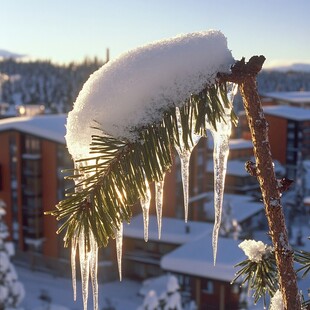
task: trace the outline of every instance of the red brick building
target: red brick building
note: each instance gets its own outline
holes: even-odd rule
[[[62,240],[55,234],[58,225],[54,217],[44,216],[44,212],[52,210],[60,199],[64,198],[64,180],[60,170],[73,166],[66,148],[64,138],[65,130],[64,126],[66,115],[42,115],[33,117],[14,117],[0,120],[0,143],[1,147],[0,156],[0,198],[7,204],[7,222],[14,242],[19,252],[35,252],[53,260],[67,255],[63,250]]]

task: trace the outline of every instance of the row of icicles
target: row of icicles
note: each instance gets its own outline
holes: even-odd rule
[[[216,129],[207,121],[207,127],[210,131],[213,137],[214,145],[213,157],[214,167],[214,200],[215,218],[212,239],[212,243],[214,259],[214,265],[216,261],[218,234],[220,228],[221,220],[224,186],[229,148],[229,139],[231,132],[231,118],[230,120],[231,107],[225,110],[224,120],[216,123]],[[98,283],[97,279],[98,259],[98,246],[92,233],[90,230],[90,251],[86,252],[84,233],[82,229],[78,238],[73,239],[71,251],[71,259],[72,277],[74,300],[76,300],[76,255],[78,246],[81,273],[83,304],[84,310],[87,310],[89,276],[90,274],[93,296],[93,304],[94,310],[98,310]],[[189,164],[192,151],[202,136],[192,133],[192,144],[190,150],[187,150],[182,142],[182,129],[180,112],[177,106],[176,111],[180,141],[180,146],[175,146],[180,159],[184,200],[185,222],[188,220],[188,205],[189,173]],[[161,239],[164,177],[162,181],[155,182],[155,199],[158,227],[158,238]],[[148,242],[149,213],[151,197],[151,193],[148,181],[145,179],[146,189],[145,198],[140,199],[143,214],[144,230],[144,241]],[[122,280],[122,254],[123,232],[123,224],[121,223],[116,232],[116,247],[118,268],[120,281]],[[229,99],[231,104],[238,88],[235,84],[229,94]]]

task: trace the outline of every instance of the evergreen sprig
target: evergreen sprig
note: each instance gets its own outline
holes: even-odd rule
[[[303,266],[297,269],[297,272],[303,271],[302,278],[306,277],[307,275],[310,271],[310,252],[305,251],[301,250],[300,251],[296,250],[295,249],[294,256],[295,261]]]
[[[161,181],[165,172],[172,166],[172,155],[171,150],[175,145],[189,149],[193,145],[192,136],[193,132],[206,137],[206,118],[216,129],[216,122],[221,120],[225,112],[224,108],[230,105],[227,95],[227,88],[226,83],[210,85],[199,93],[191,96],[180,109],[182,129],[182,138],[179,134],[175,107],[173,106],[164,112],[162,120],[157,123],[153,123],[143,127],[134,129],[138,136],[137,142],[132,142],[105,135],[98,127],[98,135],[93,135],[90,147],[90,157],[77,161],[70,177],[76,181],[73,189],[67,193],[66,198],[58,203],[55,210],[49,213],[63,222],[57,233],[59,233],[65,229],[65,246],[69,245],[70,241],[79,236],[82,230],[84,231],[86,248],[89,248],[89,233],[92,232],[99,247],[106,245],[110,237],[115,238],[115,233],[122,221],[129,222],[131,217],[131,206],[135,204],[146,195],[146,182]],[[232,113],[232,121],[236,123],[236,116]]]
[[[278,275],[274,253],[271,249],[263,255],[261,260],[257,262],[249,259],[247,259],[234,266],[242,268],[236,273],[235,277],[232,281],[232,283],[236,282],[241,276],[242,280],[241,285],[247,285],[250,290],[253,290],[253,296],[255,305],[259,299],[263,297],[264,306],[266,307],[266,294],[268,294],[272,297],[278,289],[278,285],[277,281]]]
[[[294,260],[302,266],[296,270],[297,274],[299,272],[303,272],[302,277],[303,278],[305,278],[308,274],[310,271],[310,252],[301,250],[295,250],[294,255]],[[302,309],[310,309],[310,299],[306,300],[303,300],[302,307]],[[310,296],[310,289],[308,289],[308,296]]]

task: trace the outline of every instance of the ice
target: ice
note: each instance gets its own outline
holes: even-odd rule
[[[214,165],[214,203],[215,215],[214,226],[213,230],[212,241],[214,260],[214,265],[216,262],[217,250],[218,236],[220,228],[221,222],[223,199],[228,156],[229,152],[229,140],[231,133],[231,112],[232,106],[224,108],[225,112],[222,120],[216,122],[216,129],[211,124],[207,124],[207,126],[210,130],[213,137],[214,143],[213,157]],[[237,91],[237,87],[234,83],[229,85],[230,90],[228,94],[228,98],[231,104]],[[224,107],[224,103],[222,101],[223,107]]]
[[[82,286],[83,306],[83,310],[87,310],[88,291],[89,277],[89,272],[90,256],[90,252],[87,251],[85,241],[84,233],[85,232],[81,231],[79,237],[78,245],[79,247],[79,254],[81,273]]]
[[[89,275],[91,278],[94,310],[98,310],[98,283],[97,279],[98,261],[98,246],[93,234],[89,231],[89,248],[87,249],[85,242],[85,234],[83,230],[81,230],[78,239],[79,258],[80,262],[81,276],[82,286],[83,308],[85,310],[87,310],[88,293],[89,281]],[[76,278],[75,280],[74,287],[76,287]]]
[[[73,292],[75,302],[76,300],[76,254],[77,242],[76,237],[73,237],[72,241],[71,250],[71,264],[72,280]]]
[[[119,276],[121,282],[122,280],[122,252],[123,234],[123,223],[121,223],[120,222],[119,227],[116,232],[116,247],[117,257]]]
[[[180,111],[178,107],[176,107],[176,115],[179,137],[180,141],[180,145],[175,145],[175,148],[179,156],[181,165],[181,173],[183,189],[184,204],[185,222],[189,221],[188,220],[188,202],[189,192],[188,194],[189,188],[189,169],[190,159],[192,151],[198,142],[199,142],[200,136],[196,135],[197,134],[192,134],[192,143],[189,141],[190,150],[186,149],[182,138],[183,134]]]
[[[66,140],[68,149],[74,161],[89,157],[92,135],[99,133],[93,128],[99,126],[104,134],[130,142],[136,142],[139,136],[139,131],[133,129],[161,121],[165,113],[172,107],[181,107],[192,94],[196,94],[203,90],[205,86],[214,84],[218,72],[229,72],[234,60],[228,47],[226,37],[219,31],[212,30],[181,35],[173,38],[152,43],[135,49],[106,64],[100,69],[92,74],[84,85],[74,104],[73,110],[68,114]],[[87,301],[89,274],[90,271],[94,290],[96,283],[93,272],[97,267],[95,260],[97,253],[97,246],[91,247],[91,251],[87,253],[84,237],[84,231],[81,231],[78,241],[82,279],[84,310],[87,306]],[[178,151],[180,157],[183,185],[185,216],[185,222],[188,218],[188,182],[189,162],[192,149],[186,151],[181,139],[181,144]],[[149,211],[151,195],[148,182],[146,181],[146,193],[141,199],[144,223],[144,240],[148,241],[148,231]],[[159,232],[159,238],[161,233],[161,208],[158,203],[157,209]],[[197,136],[193,135],[193,148],[198,141]],[[76,248],[72,250],[73,258],[76,254]],[[224,143],[218,142],[222,150]]]
[[[217,130],[211,129],[212,137],[213,135],[214,145],[213,157],[214,165],[214,200],[215,216],[213,234],[212,242],[214,258],[214,265],[216,261],[217,249],[218,235],[220,227],[221,221],[222,208],[224,191],[224,187],[226,172],[227,162],[229,151],[229,138],[231,130],[231,125],[230,118],[226,116],[226,125],[223,121],[222,123],[217,122]]]
[[[161,239],[162,220],[162,216],[163,198],[163,191],[165,174],[163,174],[163,178],[161,181],[155,182],[155,192],[156,210],[158,227],[158,239]]]
[[[219,31],[211,30],[180,35],[173,38],[163,40],[140,47],[126,53],[114,60],[109,62],[93,74],[84,85],[75,102],[73,110],[68,114],[66,139],[69,152],[74,159],[87,158],[89,154],[92,134],[97,134],[94,128],[95,122],[100,125],[103,132],[117,138],[124,138],[131,141],[136,141],[138,133],[131,128],[140,128],[144,125],[161,120],[165,112],[174,105],[181,106],[193,94],[197,94],[208,85],[215,84],[217,72],[229,72],[231,65],[235,62],[228,47],[226,37]]]
[[[90,233],[90,270],[92,287],[93,299],[93,308],[94,310],[98,310],[98,282],[97,278],[98,264],[98,248],[97,243],[92,233]]]
[[[146,243],[148,240],[148,235],[149,217],[149,212],[151,197],[151,193],[150,189],[149,184],[146,178],[145,179],[145,187],[146,185],[145,197],[142,197],[140,200],[141,205],[143,213],[144,235],[144,239]]]

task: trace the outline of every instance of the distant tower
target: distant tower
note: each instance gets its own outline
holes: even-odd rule
[[[106,64],[110,59],[110,51],[108,47],[106,50]]]

